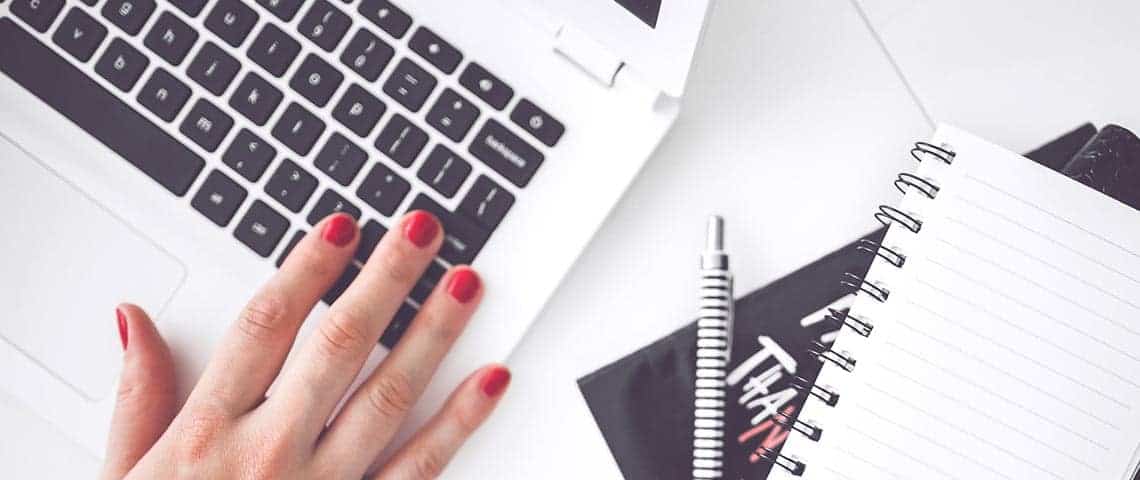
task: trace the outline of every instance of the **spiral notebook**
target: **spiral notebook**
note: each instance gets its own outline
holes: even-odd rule
[[[824,365],[806,405],[796,419],[788,419],[795,432],[780,451],[765,452],[777,466],[768,478],[849,479],[1129,479],[1136,472],[1140,442],[1140,212],[1031,161],[951,127],[942,126],[931,141],[918,143],[912,152],[921,162],[915,173],[900,174],[894,184],[906,193],[898,207],[884,206],[874,216],[891,226],[865,279],[849,275],[846,281],[860,293],[843,320],[848,327],[831,346],[817,345],[816,353]]]

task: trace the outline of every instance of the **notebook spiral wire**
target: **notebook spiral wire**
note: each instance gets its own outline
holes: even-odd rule
[[[886,303],[890,296],[889,287],[848,272],[841,278],[840,283],[851,290],[855,295],[864,295],[880,303]],[[864,338],[869,338],[875,328],[871,320],[847,310],[830,309],[825,320],[839,328],[847,327]],[[922,219],[892,206],[881,205],[873,216],[886,227],[897,225],[915,234],[921,231],[923,224]],[[835,350],[822,342],[814,342],[807,350],[828,368],[828,363],[847,372],[854,372],[857,360],[847,352]],[[937,198],[940,187],[931,180],[909,173],[900,173],[894,182],[895,187],[903,193],[916,192],[930,199]],[[900,269],[906,264],[907,256],[897,248],[887,246],[865,238],[855,246],[856,250],[873,255]],[[839,404],[840,394],[831,387],[817,384],[797,375],[792,382],[792,387],[819,400],[828,407],[834,407]],[[919,162],[931,160],[952,164],[956,154],[950,146],[919,142],[909,152]],[[808,465],[794,456],[769,448],[761,448],[761,459],[785,470],[794,476],[802,476]],[[813,441],[819,442],[823,435],[823,429],[809,421],[779,417],[776,421]]]

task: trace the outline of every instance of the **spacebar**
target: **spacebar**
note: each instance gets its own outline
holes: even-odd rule
[[[2,18],[0,24],[0,70],[166,188],[178,196],[184,196],[204,166],[204,160],[97,83],[15,24],[10,18]]]

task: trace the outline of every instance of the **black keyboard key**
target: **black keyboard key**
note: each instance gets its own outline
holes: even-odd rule
[[[455,142],[461,142],[470,130],[478,118],[480,113],[478,108],[471,102],[461,96],[452,89],[447,88],[440,95],[427,115],[427,122],[439,131]]]
[[[289,221],[262,200],[255,200],[235,229],[234,236],[257,254],[266,258],[271,254],[289,228]]]
[[[120,38],[114,38],[110,43],[97,63],[95,68],[98,73],[116,87],[125,92],[130,91],[149,64],[147,57]]]
[[[408,59],[404,58],[400,60],[395,69],[383,86],[384,92],[410,110],[416,112],[420,110],[437,84],[437,80],[428,72]]]
[[[360,231],[360,240],[354,257],[361,262],[366,262],[371,254],[378,244],[383,236],[387,233],[387,229],[379,223],[374,220],[368,220]]]
[[[259,18],[257,12],[240,0],[217,0],[205,21],[205,26],[233,47],[238,47],[247,37]]]
[[[410,191],[410,183],[402,178],[398,174],[382,164],[377,162],[373,167],[357,190],[357,196],[371,207],[384,216],[391,216]]]
[[[531,102],[530,100],[522,98],[510,115],[512,122],[521,127],[547,146],[555,146],[562,136],[565,130],[564,125]]]
[[[327,105],[333,94],[343,81],[343,74],[314,54],[308,54],[294,74],[290,84],[291,88],[318,106],[323,107]]]
[[[246,74],[233,93],[229,101],[230,106],[259,126],[264,126],[280,104],[283,98],[282,92],[252,71]]]
[[[439,252],[440,257],[453,264],[468,264],[472,262],[487,240],[490,233],[471,220],[461,215],[454,214],[423,194],[418,194],[410,206],[409,210],[424,210],[436,216],[442,224],[445,234],[443,243]]]
[[[187,69],[187,75],[215,95],[221,96],[233,80],[240,68],[240,63],[213,42],[208,42],[200,49]]]
[[[361,269],[353,265],[348,265],[345,270],[341,275],[334,283],[332,287],[323,295],[322,299],[326,304],[331,305],[344,293],[359,274]]]
[[[275,148],[247,129],[242,129],[238,133],[225,152],[222,158],[223,162],[243,177],[252,182],[257,182],[275,157],[277,152]]]
[[[265,187],[265,192],[291,211],[299,213],[318,185],[317,179],[292,161],[284,159],[269,179]]]
[[[139,33],[142,27],[154,12],[156,5],[153,0],[107,0],[101,11],[102,16],[109,20],[124,31],[131,35],[135,35]]]
[[[247,51],[247,56],[275,77],[281,77],[291,65],[299,53],[301,48],[299,42],[290,37],[283,31],[272,23],[267,23],[261,30]]]
[[[494,230],[500,223],[514,203],[515,196],[485,175],[480,175],[458,207],[458,212],[474,220],[488,230]]]
[[[415,318],[418,313],[417,309],[411,305],[405,302],[398,310],[380,338],[379,342],[386,347],[390,349],[394,349]]]
[[[299,230],[292,236],[279,256],[276,262],[276,267],[279,268],[283,265],[288,256],[296,246],[305,236],[306,232],[302,230]]]
[[[15,0],[10,7],[11,12],[17,17],[21,19],[38,32],[43,33],[47,31],[50,26],[60,13],[64,4],[64,0]]]
[[[315,0],[299,23],[298,28],[302,35],[308,38],[325,51],[330,52],[334,50],[346,33],[351,23],[351,18],[326,0]]]
[[[180,65],[198,38],[198,32],[169,12],[164,12],[156,21],[148,33],[144,42],[147,47],[174,66]]]
[[[497,110],[503,110],[513,97],[515,90],[474,61],[466,66],[459,79],[460,84],[469,91]]]
[[[326,126],[324,122],[296,103],[291,103],[282,114],[272,131],[272,135],[299,155],[306,156],[312,149],[318,138],[323,132]]]
[[[333,110],[333,117],[353,132],[362,137],[368,137],[387,108],[385,104],[360,86],[354,84],[349,86],[344,94]]]
[[[359,7],[359,12],[366,18],[386,32],[396,38],[402,38],[411,26],[412,20],[406,13],[386,0],[363,0]]]
[[[229,224],[235,213],[247,196],[246,190],[237,183],[218,170],[212,170],[191,202],[193,207],[218,226],[223,227]]]
[[[107,35],[107,29],[101,24],[81,9],[73,6],[68,12],[52,37],[55,44],[59,46],[79,60],[85,62],[91,59],[94,52]]]
[[[257,3],[261,5],[283,21],[288,22],[292,20],[305,0],[257,0]]]
[[[90,6],[93,6],[97,4],[98,0],[82,0],[83,2],[84,3]],[[0,0],[0,3],[3,3],[3,0]]]
[[[452,198],[467,178],[472,170],[471,165],[466,161],[442,145],[436,145],[419,169],[417,176],[438,192],[448,198]]]
[[[459,50],[441,38],[437,34],[425,27],[419,27],[409,41],[410,48],[422,57],[445,73],[450,74],[454,72],[463,57]]]
[[[438,284],[442,277],[446,273],[446,269],[437,262],[433,261],[429,265],[425,272],[418,281],[408,296],[418,302],[423,304]]]
[[[367,155],[365,151],[351,142],[340,133],[333,133],[318,154],[314,162],[317,168],[342,185],[348,186],[360,170],[367,159]]]
[[[221,110],[205,99],[199,99],[183,121],[179,130],[185,135],[204,149],[210,152],[216,151],[221,142],[233,126],[233,119]]]
[[[359,221],[361,214],[361,210],[337,193],[331,190],[326,190],[318,199],[307,217],[307,221],[312,225],[314,225],[326,217],[336,213],[346,213]]]
[[[543,154],[514,134],[494,119],[488,119],[470,145],[469,152],[516,185],[522,187],[526,186],[544,160]]]
[[[201,13],[208,0],[166,0],[191,17],[195,17]]]
[[[10,18],[0,18],[0,68],[5,74],[176,195],[183,196],[205,166],[204,160],[96,82],[14,23]]]
[[[394,56],[395,51],[391,46],[365,29],[359,29],[346,47],[340,58],[342,63],[369,81],[374,81],[378,79],[381,73]]]
[[[410,167],[426,144],[428,137],[426,133],[398,113],[391,117],[386,125],[381,131],[375,145],[377,149],[403,167]]]
[[[190,97],[191,91],[189,87],[162,68],[156,68],[138,94],[138,102],[157,116],[167,122],[173,121],[183,108]]]

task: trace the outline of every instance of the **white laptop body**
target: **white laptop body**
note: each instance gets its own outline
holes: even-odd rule
[[[160,66],[223,109],[234,87],[214,98],[186,75],[187,62],[172,67],[144,45],[143,38],[162,12],[173,12],[202,34],[188,59],[209,39],[242,61],[242,71],[258,69],[243,55],[248,42],[232,49],[203,26],[214,0],[195,18],[161,0],[139,35],[129,35],[99,16],[104,0],[93,6],[69,0],[44,34],[12,14],[14,0],[0,4],[0,23],[9,20],[201,156],[206,166],[184,196],[174,195],[24,87],[0,66],[0,301],[0,383],[5,390],[100,456],[103,450],[121,356],[113,309],[119,301],[137,302],[151,314],[175,354],[184,395],[189,391],[219,338],[253,292],[275,271],[274,263],[295,231],[310,228],[305,216],[322,191],[330,189],[353,201],[359,178],[346,188],[312,167],[314,154],[297,156],[260,127],[235,114],[235,126],[216,153],[204,150],[179,133],[180,120],[167,123],[140,106],[135,97],[151,72]],[[487,295],[482,308],[446,361],[409,423],[416,426],[435,410],[460,379],[481,364],[505,359],[678,115],[682,92],[711,0],[606,0],[394,1],[413,19],[412,30],[425,25],[462,51],[464,57],[455,74],[443,74],[409,48],[407,38],[391,38],[357,12],[361,0],[331,2],[353,18],[346,39],[332,52],[321,51],[296,31],[310,1],[290,22],[283,21],[252,0],[245,2],[260,14],[259,24],[274,23],[300,41],[304,53],[315,52],[346,73],[348,82],[364,85],[388,106],[377,131],[397,112],[411,118],[430,135],[429,145],[410,168],[402,168],[371,147],[377,133],[357,141],[368,153],[368,165],[383,162],[412,183],[412,191],[393,215],[385,216],[361,204],[363,216],[389,226],[421,192],[453,212],[478,175],[487,175],[513,194],[516,201],[473,263],[485,279]],[[411,58],[440,80],[427,106],[448,86],[480,105],[482,113],[473,130],[492,117],[544,154],[545,160],[526,187],[519,187],[466,152],[473,135],[454,143],[423,122],[426,108],[414,113],[383,95],[380,87],[399,58]],[[234,228],[255,198],[262,200],[290,220],[289,232],[267,259],[258,255],[234,238]],[[354,31],[363,27],[391,43],[397,54],[378,82],[354,77],[337,59]],[[191,207],[191,200],[210,170],[219,170],[250,193],[227,226],[219,227]],[[276,147],[278,153],[266,174],[254,183],[235,174],[220,158],[227,142],[246,126]],[[265,195],[266,180],[283,157],[307,166],[320,185],[301,213],[293,213]],[[434,143],[445,144],[469,161],[474,170],[451,199],[419,182],[415,174]],[[119,92],[93,69],[111,37],[123,39],[150,58],[150,66],[130,92]],[[108,26],[108,35],[89,61],[81,62],[51,41],[63,16],[76,7]],[[459,72],[475,60],[515,90],[509,106],[500,111],[481,103],[458,83]],[[545,146],[508,117],[521,98],[528,98],[565,125],[565,133],[554,147]],[[334,132],[347,132],[331,114],[332,106],[314,107],[289,87],[289,75],[271,79],[289,101],[305,104],[329,126],[318,145]],[[365,371],[382,359],[388,349],[378,344]],[[326,309],[322,305],[315,310],[306,328]]]

